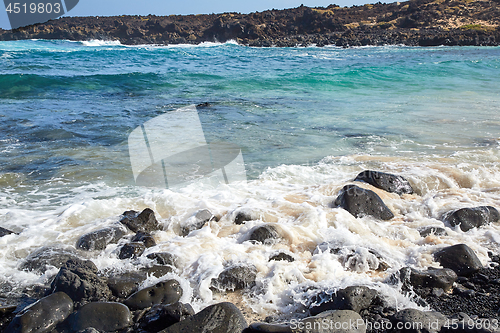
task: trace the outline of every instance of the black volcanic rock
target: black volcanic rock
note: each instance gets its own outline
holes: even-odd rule
[[[237,290],[254,287],[257,273],[257,269],[254,265],[236,264],[237,265],[232,265],[223,270],[216,279],[212,279],[212,287],[222,291],[225,290]]]
[[[335,207],[340,207],[346,210],[354,216],[357,217],[361,217],[369,215],[382,220],[388,220],[393,219],[394,215],[377,194],[370,190],[364,189],[355,185],[345,185],[332,205]]]
[[[63,292],[57,292],[41,299],[20,313],[16,315],[4,332],[6,333],[23,332],[50,332],[59,323],[64,321],[73,311],[73,302],[71,298]]]
[[[77,248],[90,251],[99,250],[104,250],[108,244],[115,243],[122,237],[126,234],[126,230],[123,226],[117,225],[108,227],[88,233],[80,237],[76,245]]]
[[[331,5],[325,8],[310,8],[306,6],[281,10],[270,10],[248,14],[230,13],[204,15],[164,16],[64,17],[44,23],[12,30],[0,30],[0,40],[17,40],[22,39],[117,40],[124,44],[134,45],[143,44],[175,44],[184,43],[197,44],[207,41],[216,41],[223,42],[232,39],[243,45],[267,47],[272,46],[286,47],[305,46],[314,44],[318,46],[335,45],[343,47],[371,45],[406,45],[413,46],[462,45],[500,45],[500,2],[493,0],[459,2],[455,0],[434,1],[428,0],[412,0],[403,2],[367,4],[363,6],[342,7]],[[463,22],[459,28],[450,22]]]
[[[449,212],[444,216],[443,220],[453,226],[459,225],[461,230],[465,232],[469,230],[474,228],[478,228],[484,225],[499,221],[500,217],[500,214],[497,209],[491,206],[480,206],[478,207],[468,208],[464,208]]]
[[[154,212],[149,208],[145,208],[141,213],[132,210],[124,212],[120,221],[123,224],[132,231],[135,232],[151,233],[152,232],[160,229],[160,225],[156,219]]]
[[[447,247],[433,254],[435,259],[435,260],[439,262],[443,267],[451,269],[459,276],[468,276],[476,272],[483,267],[482,266],[478,258],[474,252],[471,248],[464,244],[458,244],[453,246]]]
[[[413,189],[410,184],[406,179],[401,176],[391,174],[387,173],[369,170],[365,170],[357,175],[354,181],[362,181],[372,185],[376,187],[392,193],[396,193],[400,195],[405,194],[413,194]]]
[[[185,319],[159,332],[162,333],[200,332],[225,333],[233,333],[242,332],[248,325],[242,313],[233,303],[224,302],[209,306],[196,314]],[[207,329],[208,326],[211,329]]]
[[[142,309],[158,304],[170,304],[178,302],[183,293],[182,289],[178,281],[174,280],[169,280],[167,281],[160,282],[153,286],[139,290],[126,299],[123,303],[133,310]]]
[[[359,313],[362,310],[367,308],[371,305],[378,293],[374,290],[364,286],[352,286],[339,290],[333,294],[329,294],[324,291],[313,297],[310,312],[311,315],[316,315],[322,312],[332,310],[351,310]]]
[[[178,302],[168,305],[156,305],[151,308],[141,319],[139,323],[140,328],[150,332],[157,332],[162,330],[195,314],[195,313],[191,305]]]

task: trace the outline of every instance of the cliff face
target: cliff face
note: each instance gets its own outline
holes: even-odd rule
[[[206,41],[215,41],[224,42],[232,39],[242,44],[254,46],[290,46],[315,44],[319,46],[326,45],[349,46],[398,44],[427,46],[434,45],[500,45],[500,0],[411,0],[406,2],[387,4],[380,3],[344,8],[333,5],[323,8],[311,8],[303,6],[297,8],[282,10],[272,10],[247,14],[231,13],[204,15],[168,16],[67,17],[14,30],[0,30],[0,40],[37,39],[54,39],[87,40],[93,39],[118,40],[123,44],[167,44],[190,43],[195,44]]]

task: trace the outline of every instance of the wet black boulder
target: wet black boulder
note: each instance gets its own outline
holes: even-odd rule
[[[89,328],[93,328],[105,332],[112,332],[126,328],[132,324],[131,312],[124,304],[112,302],[92,302],[83,306],[75,313],[70,316],[67,324],[69,327],[71,332],[77,332]]]
[[[73,311],[73,302],[71,298],[63,292],[57,292],[41,299],[20,313],[16,315],[4,332],[6,333],[23,332],[38,332],[42,333],[47,332],[51,332],[57,324],[63,322]]]
[[[345,185],[339,195],[332,205],[335,207],[340,207],[346,210],[354,216],[356,217],[360,217],[369,215],[382,220],[388,220],[393,219],[394,215],[377,194],[370,190],[364,189],[355,185]]]
[[[194,214],[194,215],[187,219],[181,228],[181,235],[186,236],[192,231],[201,229],[206,223],[213,220],[217,220],[216,216],[212,214],[209,210],[203,209]]]
[[[114,275],[108,278],[107,283],[111,291],[114,296],[119,298],[124,299],[128,297],[133,293],[137,291],[140,285],[147,277],[145,273],[141,272],[128,272],[118,275]]]
[[[278,241],[281,237],[280,233],[279,233],[277,228],[275,226],[266,224],[268,225],[259,226],[255,228],[250,232],[249,239],[252,242],[259,242],[265,244],[272,244]]]
[[[426,311],[426,312],[415,309],[404,309],[394,314],[390,319],[394,326],[404,328],[396,331],[396,332],[419,333],[438,333],[447,322],[447,317],[440,313],[435,311]]]
[[[157,230],[160,230],[160,226],[156,218],[154,212],[150,208],[146,208],[140,213],[132,210],[124,212],[120,221],[122,223],[133,232],[143,232],[150,233]]]
[[[406,179],[401,176],[391,174],[382,172],[369,170],[366,170],[357,175],[354,181],[362,181],[367,183],[373,186],[384,190],[388,192],[395,193],[400,195],[405,194],[411,194],[414,192],[412,187]]]
[[[138,232],[131,240],[131,242],[142,242],[146,248],[152,247],[156,245],[156,243],[154,239],[151,234],[142,232]]]
[[[453,226],[459,225],[461,230],[465,232],[471,229],[480,227],[500,220],[500,214],[497,209],[491,206],[480,206],[478,207],[468,208],[464,208],[449,212],[443,217],[444,222],[446,222]]]
[[[408,267],[400,268],[399,274],[399,278],[403,283],[403,287],[406,289],[415,288],[413,289],[422,288],[440,288],[446,291],[450,290],[457,279],[457,274],[452,270],[448,268],[440,269],[436,269],[430,268],[426,270],[418,270]]]
[[[468,276],[480,270],[482,266],[480,261],[474,252],[471,248],[464,244],[458,244],[453,246],[447,247],[435,253],[434,254],[434,259],[440,263],[444,268],[448,268],[453,270],[459,276]]]
[[[106,279],[97,275],[98,271],[97,267],[90,261],[78,262],[71,260],[70,259],[58,272],[51,285],[51,289],[53,293],[61,291],[67,294],[75,303],[75,307],[79,307],[84,304],[96,301],[106,301],[112,295],[107,283]]]
[[[76,245],[77,248],[90,251],[99,250],[104,250],[108,244],[115,243],[120,239],[126,234],[126,229],[119,225],[108,227],[88,233],[80,237]]]
[[[237,265],[232,265],[223,270],[216,279],[212,279],[212,287],[216,289],[221,291],[228,290],[238,290],[246,288],[252,288],[255,284],[257,273],[257,269],[254,265],[236,264]]]
[[[162,330],[195,314],[195,313],[191,305],[178,302],[168,305],[155,305],[140,319],[139,324],[140,328],[149,332],[157,332]]]
[[[312,298],[312,302],[310,310],[310,315],[315,315],[328,310],[351,310],[358,313],[362,310],[368,308],[373,302],[378,295],[377,291],[364,286],[351,286],[344,289],[340,289],[335,293],[331,294],[323,291]]]
[[[194,315],[189,317],[159,332],[162,333],[200,332],[223,333],[232,333],[241,332],[248,326],[244,317],[238,308],[233,303],[223,302],[206,307],[205,309]]]
[[[167,252],[154,252],[156,253],[151,253],[146,256],[149,259],[154,260],[157,264],[162,265],[178,266],[177,265],[177,260],[178,260],[177,256]]]
[[[137,258],[138,257],[144,253],[146,247],[145,246],[142,242],[131,242],[133,243],[128,243],[122,246],[119,253],[118,258],[121,259]]]
[[[78,256],[75,250],[70,248],[63,248],[46,246],[38,249],[27,256],[20,264],[19,269],[23,270],[34,271],[41,273],[43,273],[52,266],[59,269],[69,260],[77,261],[82,262],[82,261]]]
[[[174,280],[169,280],[167,281],[160,282],[153,286],[139,290],[126,299],[123,303],[133,310],[142,309],[158,304],[171,304],[179,301],[183,293],[182,289],[178,281]]]

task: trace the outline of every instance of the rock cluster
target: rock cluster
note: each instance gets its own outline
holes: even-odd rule
[[[304,6],[282,10],[270,10],[248,14],[232,13],[202,15],[172,16],[157,16],[67,17],[10,31],[0,30],[0,40],[39,39],[100,40],[117,40],[124,44],[175,44],[184,43],[197,44],[207,41],[222,41],[235,40],[242,45],[293,47],[315,44],[319,46],[334,45],[341,47],[371,45],[403,45],[422,46],[451,45],[500,45],[500,13],[498,0],[475,0],[471,1],[449,0],[438,1],[428,0],[411,0],[406,2],[368,4],[363,6],[342,7],[331,5],[325,8],[311,8]]]
[[[493,267],[483,267],[474,250],[465,244],[445,245],[432,253],[434,261],[444,267],[421,269],[403,267],[386,279],[385,283],[399,290],[417,304],[434,310],[394,309],[378,290],[369,286],[357,285],[339,289],[309,289],[309,298],[303,312],[289,315],[289,321],[277,323],[269,322],[248,324],[240,310],[232,303],[224,302],[211,305],[196,313],[190,305],[180,302],[185,294],[180,282],[165,275],[176,271],[180,259],[168,252],[155,252],[144,255],[146,249],[155,246],[155,234],[162,226],[151,209],[147,208],[141,212],[127,211],[121,216],[120,223],[80,236],[74,248],[44,247],[32,253],[20,263],[19,269],[43,274],[51,267],[57,268],[58,272],[47,287],[40,290],[26,303],[15,306],[0,307],[0,330],[7,333],[26,332],[80,333],[85,332],[155,333],[182,332],[242,333],[255,332],[436,332],[494,332],[499,325],[500,295],[500,256],[489,252]],[[363,171],[353,180],[357,185],[346,185],[340,191],[332,206],[336,209],[344,209],[358,219],[376,219],[382,224],[396,216],[381,198],[406,197],[414,192],[410,182],[401,176],[375,171]],[[317,245],[314,253],[327,252],[336,256],[345,269],[360,272],[382,272],[390,267],[382,255],[373,249],[338,245],[325,242]],[[228,261],[221,272],[211,280],[210,287],[213,293],[257,292],[259,268],[250,263]],[[488,206],[456,208],[441,216],[444,224],[466,234],[471,229],[498,222],[499,214],[495,207]],[[106,277],[91,260],[83,260],[81,255],[103,250],[110,246],[116,247],[117,257],[123,260],[146,260],[152,264],[132,272],[124,272]],[[249,242],[259,246],[272,246],[279,242],[285,242],[284,233],[280,225],[268,223],[249,227],[240,242]],[[179,237],[190,237],[207,223],[218,223],[218,218],[205,209],[195,213],[180,226]],[[235,226],[255,222],[251,212],[231,214]],[[269,255],[268,260],[294,262],[293,256],[281,250]],[[444,228],[430,226],[420,230],[422,237],[446,233]],[[141,287],[148,276],[165,277],[150,287]],[[338,326],[323,326],[327,323],[342,323]],[[419,322],[421,327],[407,328]],[[360,186],[372,187],[373,191]]]

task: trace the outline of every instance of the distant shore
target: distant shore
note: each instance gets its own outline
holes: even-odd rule
[[[13,30],[0,30],[0,40],[49,39],[65,39],[79,41],[98,39],[103,40],[115,40],[126,45],[155,44],[159,45],[172,44],[198,44],[204,42],[223,42],[234,40],[243,45],[266,47],[270,46],[287,47],[315,45],[319,46],[334,45],[343,47],[371,45],[393,45],[428,46],[449,45],[496,46],[500,45],[500,2],[496,0],[413,0],[404,2],[368,4],[363,6],[341,7],[335,5],[313,8],[302,6],[293,9],[275,10],[245,14],[235,13],[177,16],[153,16],[67,17]]]

